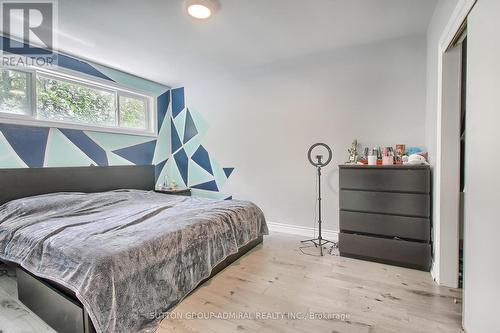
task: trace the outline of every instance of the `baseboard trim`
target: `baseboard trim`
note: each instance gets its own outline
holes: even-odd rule
[[[268,221],[267,224],[269,229],[271,233],[276,232],[289,234],[302,236],[312,238],[314,237],[314,228],[281,223],[271,222]],[[322,231],[322,237],[326,239],[334,241],[338,241],[338,231],[329,230],[324,228]],[[316,229],[316,237],[317,235],[317,227]]]

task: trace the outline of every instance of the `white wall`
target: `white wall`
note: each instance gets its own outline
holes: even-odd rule
[[[262,207],[268,219],[274,222],[312,227],[315,198],[315,170],[307,163],[306,152],[311,144],[320,141],[328,143],[334,150],[334,163],[325,169],[324,185],[324,228],[338,231],[338,173],[336,165],[347,160],[347,149],[355,137],[364,145],[393,145],[399,143],[421,146],[425,144],[425,113],[426,37],[418,36],[388,41],[293,59],[256,68],[241,68],[240,72],[230,77],[226,75],[205,76],[195,73],[185,79],[187,104],[205,115],[211,125],[204,143],[210,152],[223,164],[235,166],[236,170],[224,191],[233,193],[234,197],[252,200]]]
[[[451,15],[459,0],[439,0],[436,7],[427,31],[427,77],[426,82],[427,92],[426,115],[425,138],[429,153],[429,157],[431,164],[435,163],[436,154],[437,126],[436,122],[437,118],[437,102],[438,80],[438,63],[439,41],[446,26],[450,19]]]
[[[438,215],[439,217],[439,196],[436,192],[437,179],[435,169],[437,153],[437,140],[438,82],[440,67],[439,61],[440,57],[439,53],[440,51],[439,43],[442,36],[456,6],[459,0],[439,0],[437,4],[427,32],[427,76],[426,81],[427,93],[425,119],[425,142],[429,152],[429,159],[433,169],[433,216],[434,264],[432,269],[434,278],[440,283],[440,254],[439,241],[441,236]]]
[[[466,182],[465,193],[465,204],[464,263],[464,327],[468,333],[500,332],[499,300],[500,296],[500,261],[498,257],[500,250],[500,231],[498,190],[500,185],[498,137],[500,120],[500,102],[498,90],[500,83],[500,41],[498,33],[500,29],[500,22],[498,18],[500,11],[500,2],[496,0],[479,0],[469,16],[468,25],[467,110],[466,121],[467,130],[465,178]]]

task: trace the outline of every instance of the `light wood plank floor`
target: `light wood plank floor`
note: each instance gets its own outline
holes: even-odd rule
[[[461,291],[437,286],[432,280],[429,273],[386,265],[328,255],[321,257],[302,254],[299,249],[300,237],[276,233],[266,237],[264,243],[223,271],[198,289],[175,308],[168,318],[164,319],[157,333],[188,332],[316,332],[461,332]],[[16,281],[3,275],[0,279],[0,333],[30,332],[54,332],[37,317],[16,300]],[[311,313],[323,314],[330,317],[300,320],[281,317],[287,315],[302,316]],[[226,316],[244,316],[240,319],[230,318]],[[313,249],[306,249],[306,253],[314,253]],[[222,319],[206,319],[210,316]]]
[[[197,290],[176,307],[170,316],[164,319],[157,333],[182,332],[324,332],[461,332],[461,290],[439,287],[433,282],[430,273],[335,256],[316,257],[302,254],[299,249],[300,237],[276,233],[264,238],[264,243],[226,269]],[[284,312],[306,314],[310,312],[338,314],[329,318],[301,320],[281,318],[279,313]],[[220,318],[228,319],[206,319],[210,316]],[[261,317],[257,320],[248,320],[257,316]],[[306,253],[315,253],[310,248]],[[348,317],[341,318],[340,314],[344,314]],[[197,314],[198,319],[190,319]],[[234,319],[239,315],[245,318]]]
[[[14,270],[9,269],[8,275],[0,275],[0,333],[57,333],[41,319],[25,306],[17,299],[17,283],[14,277]],[[1,266],[2,270],[7,268],[5,266]]]

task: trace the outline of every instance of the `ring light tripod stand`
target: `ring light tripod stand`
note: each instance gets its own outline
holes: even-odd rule
[[[318,236],[317,238],[301,241],[303,243],[312,242],[315,246],[320,248],[320,255],[323,256],[323,246],[330,243],[335,247],[336,243],[332,241],[328,240],[322,238],[322,208],[321,204],[322,200],[321,193],[321,168],[327,165],[331,162],[332,158],[332,152],[329,146],[323,143],[316,143],[309,148],[308,155],[308,159],[311,164],[317,168],[318,186]],[[313,161],[312,154],[313,149],[319,146],[323,147],[328,151],[328,156],[326,162],[322,162],[323,155],[316,155],[315,157],[316,161]]]

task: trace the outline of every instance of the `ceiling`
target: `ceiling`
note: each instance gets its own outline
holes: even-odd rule
[[[435,6],[436,0],[219,0],[220,9],[209,21],[198,21],[189,17],[185,13],[182,0],[59,0],[59,14],[58,45],[60,50],[172,86],[182,85],[187,72],[214,75],[219,72],[235,72],[287,60],[291,60],[337,49],[411,35],[424,35]]]

